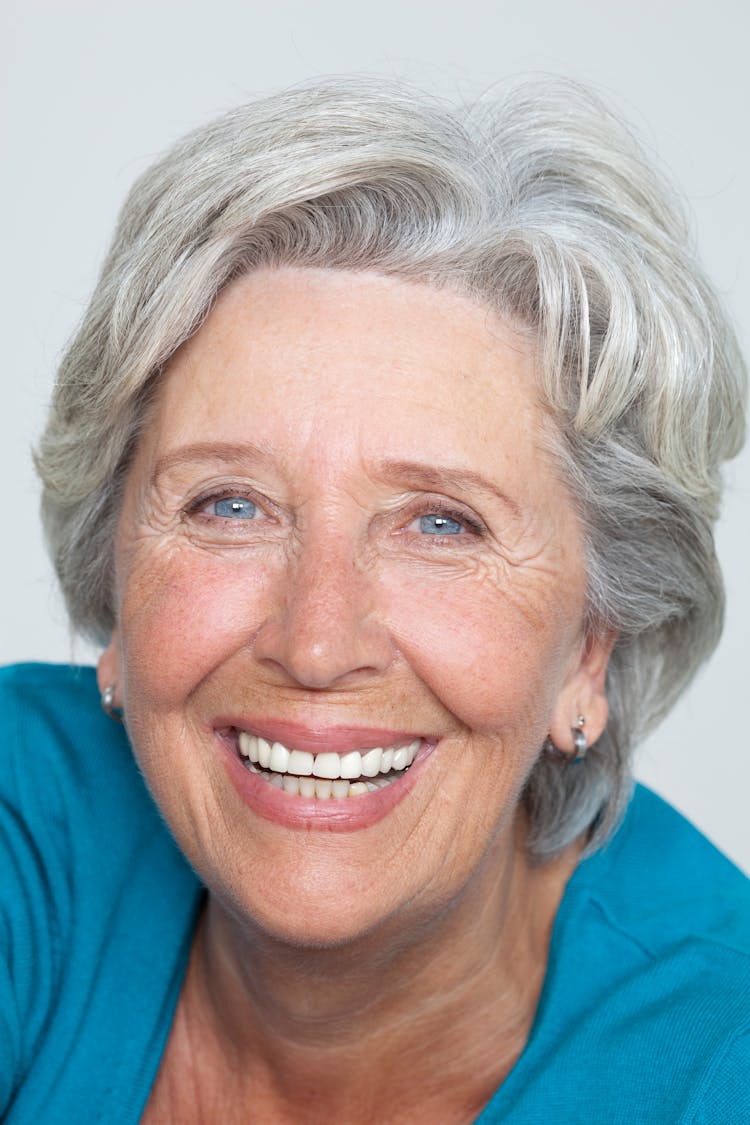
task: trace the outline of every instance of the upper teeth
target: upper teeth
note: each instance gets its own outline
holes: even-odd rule
[[[332,752],[312,753],[288,748],[279,742],[271,742],[242,730],[239,734],[239,748],[242,756],[259,765],[276,773],[303,776],[313,776],[326,779],[373,777],[394,770],[402,771],[412,763],[422,740],[416,739],[407,745],[394,748],[377,748],[361,751],[355,750],[342,754]]]

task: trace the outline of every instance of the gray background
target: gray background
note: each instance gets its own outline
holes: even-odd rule
[[[450,97],[473,96],[505,76],[532,71],[560,72],[595,84],[631,122],[689,198],[702,257],[734,315],[746,353],[750,339],[750,161],[747,124],[750,108],[747,5],[741,2],[557,0],[493,3],[488,0],[383,1],[359,5],[330,0],[315,3],[142,0],[78,3],[6,0],[0,19],[3,256],[0,469],[3,485],[0,566],[0,660],[92,660],[96,654],[70,637],[41,540],[37,516],[38,491],[28,453],[41,425],[56,362],[82,312],[122,199],[135,175],[181,132],[241,100],[316,75],[358,71],[400,77]],[[638,774],[685,813],[750,872],[750,768],[746,712],[750,686],[746,640],[750,624],[747,559],[750,552],[750,453],[729,466],[727,500],[717,539],[728,585],[729,614],[722,646],[671,717],[638,753]]]

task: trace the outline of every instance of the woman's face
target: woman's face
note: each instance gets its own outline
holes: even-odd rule
[[[346,941],[400,915],[407,921],[439,914],[470,882],[490,848],[512,855],[520,792],[547,734],[566,747],[578,713],[585,713],[590,741],[606,718],[602,687],[606,652],[581,637],[584,581],[580,532],[571,502],[544,447],[545,417],[536,400],[533,363],[526,345],[486,309],[455,293],[369,274],[283,269],[247,275],[225,290],[202,327],[171,361],[130,471],[115,551],[118,627],[100,663],[100,683],[117,682],[137,760],[180,846],[220,901],[274,934],[305,945]]]

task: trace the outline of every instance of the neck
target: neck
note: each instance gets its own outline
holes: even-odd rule
[[[375,931],[335,948],[292,948],[234,916],[222,903],[210,898],[196,940],[188,976],[186,1018],[201,1026],[200,1039],[209,1041],[236,1073],[249,1077],[256,1105],[260,1095],[278,1109],[267,1120],[316,1120],[311,1108],[311,1089],[321,1108],[321,1120],[358,1120],[351,1106],[378,1106],[377,1119],[401,1119],[410,1098],[416,1107],[409,1121],[445,1119],[446,1097],[456,1096],[456,1115],[477,1112],[515,1063],[528,1037],[543,983],[552,926],[562,893],[578,858],[577,848],[542,868],[529,865],[519,832],[512,841],[498,839],[461,895],[432,917],[392,917]],[[437,1104],[430,1110],[432,1090]]]

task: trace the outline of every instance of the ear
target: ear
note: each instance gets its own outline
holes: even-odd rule
[[[100,656],[97,663],[97,681],[100,693],[110,686],[114,688],[114,706],[119,708],[123,706],[122,693],[120,648],[118,628],[114,628],[109,643]]]
[[[612,650],[617,639],[617,632],[610,631],[603,634],[589,637],[585,642],[578,666],[569,675],[556,700],[550,727],[550,738],[555,747],[564,752],[572,752],[574,748],[573,736],[576,729],[582,729],[589,746],[596,742],[605,728],[608,716],[608,703],[605,686],[607,669]],[[580,715],[584,720],[583,725],[578,724]]]

